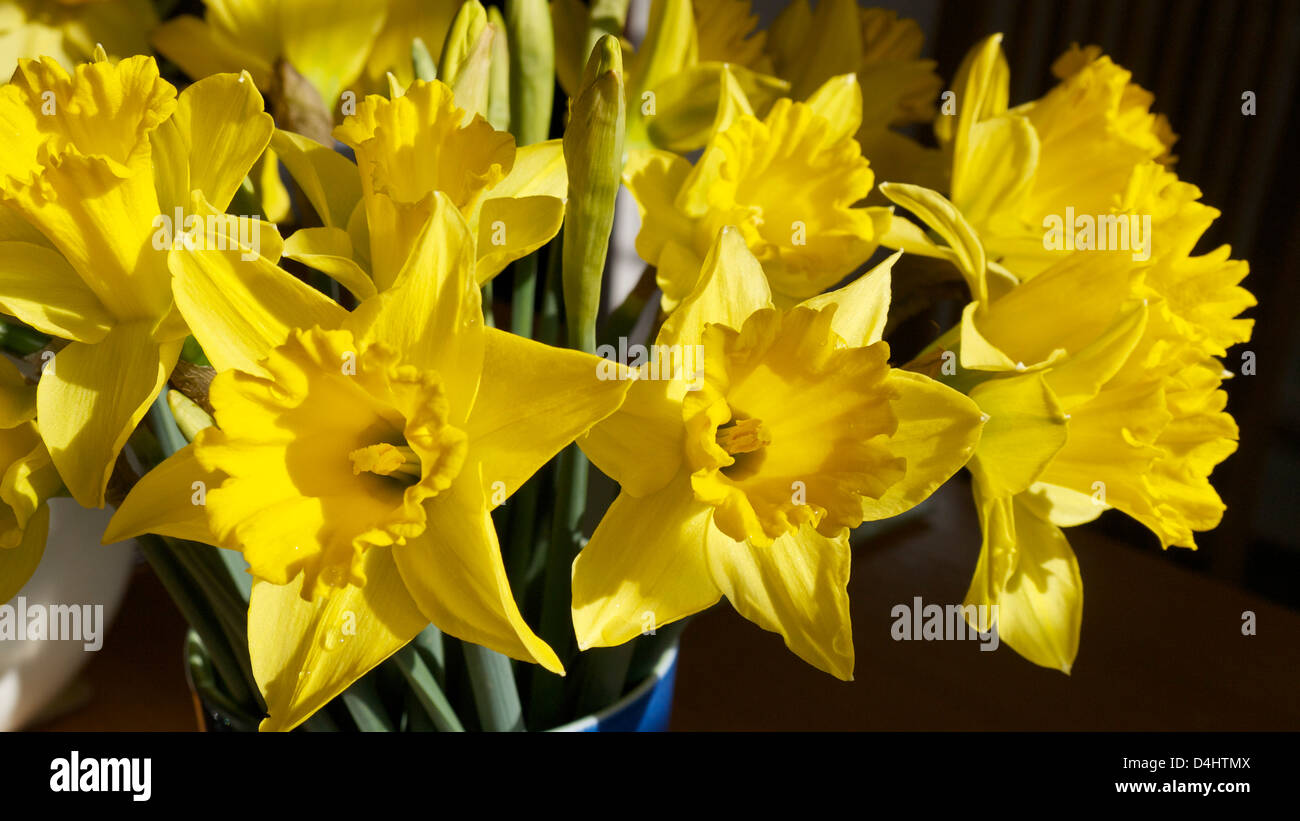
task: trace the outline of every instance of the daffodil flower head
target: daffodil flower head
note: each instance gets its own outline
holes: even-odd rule
[[[702,62],[716,62],[740,65],[763,74],[773,74],[772,58],[766,51],[767,32],[758,29],[759,17],[753,12],[751,0],[692,0],[693,17],[698,36],[698,59]]]
[[[433,191],[441,191],[459,208],[467,211],[482,194],[508,176],[515,159],[515,141],[509,133],[497,131],[481,117],[469,114],[456,105],[450,88],[439,81],[415,83],[404,95],[392,100],[373,94],[358,105],[357,112],[334,131],[337,138],[355,150],[371,237],[383,237],[383,244],[371,243],[376,279],[381,289],[396,275],[429,211]]]
[[[409,256],[430,213],[435,192],[441,193],[462,212],[477,240],[476,281],[486,283],[510,263],[540,247],[556,235],[563,221],[567,176],[560,140],[550,140],[518,149],[510,133],[496,130],[482,117],[458,107],[451,88],[440,81],[417,81],[393,100],[373,94],[358,104],[356,112],[335,129],[335,137],[355,150],[357,165],[299,134],[278,130],[272,143],[324,222],[324,227],[300,229],[286,242],[285,255],[330,274],[362,300],[391,286]]]
[[[636,246],[642,257],[658,267],[657,276],[669,310],[693,289],[704,258],[721,227],[734,224],[761,263],[778,302],[787,305],[826,290],[866,261],[878,245],[876,237],[889,214],[883,209],[855,207],[871,190],[875,177],[855,138],[862,107],[861,91],[851,75],[831,80],[806,103],[779,99],[763,119],[754,116],[742,94],[732,98],[737,108],[731,123],[715,132],[695,166],[664,151],[633,152],[623,177],[642,208],[643,224]]]
[[[173,305],[168,242],[159,243],[159,216],[170,221],[177,210],[190,211],[195,197],[216,215],[222,213],[270,137],[271,122],[248,75],[218,75],[194,84],[180,94],[160,76],[152,58],[135,57],[113,64],[102,54],[70,74],[51,59],[21,61],[12,82],[0,89],[0,116],[10,133],[0,163],[0,197],[4,201],[0,250],[0,308],[47,334],[71,341],[42,372],[37,396],[43,435],[55,465],[74,497],[85,506],[100,506],[115,459],[175,364],[187,328]]]
[[[581,647],[618,645],[643,631],[648,615],[660,626],[711,606],[725,595],[745,617],[784,636],[790,649],[808,662],[845,680],[852,677],[853,657],[846,589],[849,567],[848,529],[864,521],[895,516],[923,500],[972,456],[981,428],[979,411],[971,400],[921,375],[889,369],[887,345],[880,340],[888,307],[890,270],[897,255],[848,286],[784,310],[774,305],[767,277],[735,227],[721,230],[694,288],[660,330],[656,346],[702,345],[705,371],[700,381],[638,379],[621,409],[578,441],[593,462],[623,488],[573,565],[573,619]],[[636,547],[628,546],[627,533],[638,533]]]
[[[701,389],[686,394],[682,406],[686,430],[686,451],[696,498],[715,506],[714,524],[729,537],[762,547],[808,523],[827,536],[862,523],[862,497],[876,499],[903,476],[905,461],[890,454],[886,440],[896,431],[897,422],[889,403],[898,396],[888,383],[888,345],[883,342],[852,349],[831,329],[835,305],[816,310],[797,308],[787,313],[765,308],[750,315],[738,331],[719,324],[706,325],[702,337],[706,374]]]
[[[864,117],[864,127],[876,128],[894,124],[929,121],[934,115],[934,102],[942,83],[931,60],[920,59],[924,36],[917,21],[899,17],[897,13],[888,9],[860,7],[855,0],[823,0],[813,8],[807,0],[795,0],[773,21],[765,45],[773,60],[776,73],[791,83],[791,97],[805,99],[832,77],[849,72],[857,72],[869,110]]]
[[[1213,216],[1193,201],[1200,195],[1167,180],[1155,205],[1166,236],[1181,238],[1152,261],[1136,261],[1128,251],[1079,250],[1064,256],[1021,284],[1003,270],[997,281],[979,236],[955,205],[936,193],[910,186],[886,186],[886,194],[918,216],[949,245],[929,251],[954,261],[966,277],[973,297],[957,330],[940,342],[959,349],[960,370],[950,378],[975,400],[988,420],[970,465],[983,536],[981,556],[967,596],[967,604],[999,606],[999,634],[1008,645],[1036,664],[1069,672],[1077,655],[1083,596],[1080,569],[1062,529],[1091,521],[1110,508],[1119,509],[1152,530],[1163,546],[1195,547],[1194,533],[1216,527],[1225,508],[1207,477],[1236,448],[1237,426],[1226,412],[1222,367],[1207,351],[1205,340],[1232,327],[1227,300],[1210,311],[1189,311],[1171,280],[1179,274],[1209,290],[1222,287],[1222,280],[1197,280],[1195,273],[1220,270],[1228,252],[1209,260],[1184,256]],[[1201,316],[1214,317],[1214,324],[1197,326]],[[1143,169],[1165,177],[1154,162]]]
[[[364,300],[351,313],[263,257],[247,262],[239,250],[177,249],[170,254],[177,304],[218,372],[210,391],[217,424],[144,477],[118,510],[105,537],[109,541],[148,531],[241,550],[255,577],[249,612],[249,643],[254,672],[270,711],[262,729],[290,730],[432,623],[447,633],[562,674],[560,659],[525,623],[510,589],[490,513],[561,449],[620,406],[633,381],[599,379],[597,357],[550,347],[484,326],[473,236],[463,215],[447,195],[436,191],[415,247],[391,287]],[[339,638],[340,619],[353,621],[355,639]],[[194,482],[207,490],[204,504],[193,504]]]
[[[229,369],[216,377],[210,394],[217,425],[196,439],[195,457],[205,469],[228,477],[209,497],[212,529],[224,547],[244,550],[254,575],[284,585],[303,572],[302,596],[309,600],[322,594],[318,586],[364,585],[364,549],[403,544],[425,532],[424,501],[449,487],[464,465],[467,447],[466,432],[450,423],[447,393],[437,373],[401,363],[396,351],[378,342],[361,347],[348,330],[297,330],[262,362],[266,378]],[[292,523],[295,539],[266,538]]]
[[[1000,47],[1001,35],[992,35],[973,48],[964,61],[952,86],[958,100],[966,100],[956,116],[937,119],[936,133],[951,158],[951,200],[978,231],[991,256],[1023,278],[1030,278],[1068,252],[1043,245],[1044,219],[1052,215],[1063,219],[1068,206],[1074,214],[1109,215],[1139,167],[1149,162],[1172,163],[1169,150],[1175,138],[1163,116],[1150,112],[1154,97],[1131,81],[1131,74],[1094,48],[1071,48],[1052,68],[1061,81],[1039,99],[1008,109],[1009,71]]]

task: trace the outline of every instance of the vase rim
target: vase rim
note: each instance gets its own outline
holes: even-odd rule
[[[679,642],[673,642],[671,646],[662,654],[646,678],[617,701],[595,712],[550,729],[545,732],[581,732],[598,725],[647,694],[665,678],[676,662],[679,646]]]

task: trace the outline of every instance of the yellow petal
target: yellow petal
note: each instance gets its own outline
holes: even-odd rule
[[[527,197],[494,197],[485,201],[478,217],[478,259],[476,267],[476,282],[481,285],[491,280],[511,262],[529,254],[554,238],[563,223],[565,204],[563,200],[552,196],[531,196]]]
[[[204,469],[194,457],[195,444],[189,444],[145,474],[132,489],[114,515],[104,534],[102,542],[107,545],[149,532],[214,545],[219,542],[209,527],[206,509],[207,491],[220,487],[224,475]]]
[[[0,310],[15,316],[43,333],[80,342],[93,343],[102,339],[115,320],[94,293],[59,253],[43,246],[22,242],[0,242]]]
[[[753,114],[755,108],[765,110],[775,98],[789,95],[789,84],[778,78],[758,73],[739,65],[716,62],[708,62],[692,66],[668,78],[653,89],[655,114],[645,119],[648,138],[655,146],[672,151],[686,153],[702,147],[713,132],[724,129],[740,114]],[[649,102],[644,97],[638,101],[630,99],[630,105],[641,107]]]
[[[250,75],[245,72],[240,74],[221,74],[201,79],[181,93],[173,120],[186,140],[190,173],[190,188],[202,191],[206,199],[223,212],[254,163],[267,147],[274,125],[271,116],[264,111],[264,102]]]
[[[562,140],[554,139],[522,147],[516,151],[513,165],[506,176],[487,190],[485,196],[496,197],[518,197],[545,196],[562,198],[566,196],[568,188],[568,176],[563,154]]]
[[[36,412],[36,386],[28,384],[26,379],[13,362],[8,357],[0,357],[0,427],[5,429],[17,427],[34,419]]]
[[[151,39],[155,48],[162,54],[180,66],[188,77],[199,78],[223,72],[249,70],[258,86],[266,87],[272,73],[271,63],[276,55],[276,47],[271,44],[262,49],[257,42],[236,42],[200,18],[189,15],[182,15],[163,23],[154,32]]]
[[[862,91],[854,74],[845,74],[830,79],[821,85],[806,101],[811,109],[826,120],[829,127],[825,137],[828,143],[847,137],[854,137],[862,122],[863,102]]]
[[[881,183],[880,189],[890,200],[909,210],[943,239],[957,256],[957,264],[967,281],[974,301],[983,303],[988,301],[988,289],[986,276],[987,264],[984,250],[974,230],[962,214],[952,203],[937,192],[917,186],[900,183]]]
[[[484,343],[481,295],[473,277],[475,245],[463,216],[440,190],[431,197],[432,210],[416,240],[416,246],[391,287],[369,299],[350,315],[347,325],[362,343],[379,341],[402,353],[405,363],[438,372],[446,383],[454,425],[468,417],[480,375]]]
[[[772,307],[771,292],[762,268],[749,250],[740,232],[728,225],[720,231],[700,273],[699,279],[691,293],[665,322],[657,340],[661,345],[701,345],[705,323],[716,323],[738,330],[752,313],[763,308]]]
[[[90,157],[73,154],[65,155],[60,164],[44,170],[39,180],[45,194],[24,187],[11,202],[34,224],[40,227],[101,303],[115,317],[125,320],[162,317],[170,307],[171,298],[168,292],[165,254],[154,251],[155,219],[160,213],[152,176],[146,167],[137,168],[123,178],[110,170],[110,161],[98,156]]]
[[[326,274],[343,286],[360,301],[376,294],[376,288],[368,273],[360,267],[354,259],[351,239],[345,230],[333,227],[300,228],[285,242],[284,255]]]
[[[698,49],[692,4],[689,0],[666,0],[652,5],[644,39],[628,63],[626,74],[628,79],[627,100],[637,102],[637,106],[630,106],[627,139],[628,146],[644,145],[644,122],[640,114],[640,104],[646,91],[656,88],[663,82],[696,62]],[[582,47],[584,51],[590,51],[590,41]],[[586,61],[587,55],[583,53],[582,60]]]
[[[7,508],[2,514],[8,532],[0,531],[0,548],[10,548],[25,538],[20,534],[29,524],[39,508],[50,498],[62,490],[63,484],[52,464],[48,451],[34,424],[27,423],[17,427],[0,432],[3,454],[0,464],[6,465],[0,484],[0,496]]]
[[[576,441],[597,468],[620,484],[623,493],[636,497],[644,496],[663,488],[677,473],[683,461],[685,431],[679,386],[675,389],[672,380],[647,378],[634,380],[622,406]]]
[[[357,167],[345,157],[305,136],[277,129],[271,139],[271,146],[299,185],[324,225],[328,227],[345,228],[352,213],[361,199],[361,184]]]
[[[684,158],[666,151],[652,150],[629,150],[623,173],[623,181],[636,200],[641,218],[641,227],[636,239],[636,251],[648,264],[662,265],[661,254],[671,241],[690,245],[694,229],[692,220],[678,210],[675,203],[679,192],[691,172],[691,165]],[[674,296],[674,302],[684,297],[689,291],[689,281],[681,293]]]
[[[1043,482],[1035,482],[1028,491],[1028,502],[1041,517],[1061,528],[1076,526],[1093,521],[1110,508],[1107,504],[1100,502],[1097,496],[1087,494],[1068,488]]]
[[[407,588],[427,619],[446,633],[521,660],[537,663],[554,673],[563,674],[563,667],[554,652],[524,621],[510,588],[495,531],[478,476],[464,474],[448,489],[426,502],[429,526],[423,535],[391,549]]]
[[[495,503],[511,494],[565,446],[617,410],[633,383],[630,379],[601,379],[599,371],[601,360],[589,354],[552,347],[489,327],[486,331],[482,375],[467,429],[472,457],[482,465],[485,494]]]
[[[965,137],[975,123],[994,117],[1006,111],[1009,97],[1009,67],[1000,47],[1002,34],[991,34],[973,47],[964,58],[953,81],[952,87],[957,100],[961,101],[956,118],[940,117],[936,122],[935,131],[941,145],[955,142],[954,155],[965,155]]]
[[[194,335],[217,370],[236,369],[259,375],[265,374],[258,362],[272,349],[284,343],[292,328],[319,326],[326,328],[339,328],[347,314],[339,305],[261,256],[247,261],[245,248],[223,250],[173,250],[169,257],[176,303]]]
[[[881,340],[887,320],[891,294],[891,270],[902,254],[900,250],[848,285],[834,291],[805,300],[799,306],[814,310],[818,310],[834,304],[836,308],[831,328],[852,347],[865,347]]]
[[[863,54],[862,29],[856,0],[826,0],[817,4],[810,23],[812,35],[819,46],[811,53],[803,53],[798,77],[792,77],[792,96],[799,100],[811,95],[824,78],[832,77],[854,71],[858,68]]]
[[[968,152],[954,160],[951,199],[959,205],[967,219],[976,224],[984,224],[992,215],[1017,212],[1031,185],[1038,161],[1039,140],[1031,124],[1022,117],[1009,115],[975,124],[968,136]]]
[[[283,57],[301,74],[312,82],[327,107],[333,106],[345,88],[361,74],[369,53],[369,46],[382,28],[388,3],[359,3],[354,0],[280,0],[278,6],[283,46]]]
[[[290,731],[418,634],[428,623],[407,591],[389,550],[371,547],[364,555],[365,585],[329,589],[329,594],[308,602],[301,597],[302,573],[288,585],[277,585],[261,580],[254,581],[248,616],[249,648],[254,676],[265,699],[268,715],[259,728],[264,731]]]
[[[781,634],[790,650],[817,668],[846,681],[853,680],[854,655],[847,589],[851,560],[846,530],[831,539],[821,535],[810,524],[804,524],[798,531],[778,537],[770,546],[756,547],[734,540],[711,527],[707,545],[710,570],[720,589],[742,615],[767,630]]]
[[[687,473],[683,471],[657,492],[638,499],[623,492],[607,510],[589,542],[574,560],[572,614],[579,647],[614,646],[712,606],[722,596],[709,571],[706,552],[706,534],[711,528],[712,508],[695,500]],[[634,542],[627,536],[637,534]]]
[[[962,331],[962,366],[968,368],[1005,370],[1019,362],[1030,368],[1050,361],[1064,352],[1077,353],[1108,331],[1121,313],[1132,308],[1129,304],[1141,271],[1126,258],[1105,252],[1074,253],[987,306],[967,310]],[[1069,304],[1069,312],[1063,312],[1060,306]]]
[[[21,543],[13,548],[0,549],[0,601],[8,602],[18,593],[36,571],[44,551],[48,533],[49,511],[48,505],[39,508],[24,530]]]
[[[1070,412],[1097,394],[1107,382],[1119,372],[1140,340],[1147,325],[1147,306],[1139,303],[1117,318],[1111,328],[1091,344],[1065,359],[1046,373],[1046,381],[1066,412]]]
[[[1063,410],[1040,374],[1030,374],[1025,376],[991,379],[975,387],[969,395],[990,418],[985,423],[977,450],[971,463],[972,471],[986,483],[989,495],[999,497],[1010,496],[1025,490],[1038,478],[1065,444],[1067,421]]]
[[[894,369],[889,372],[888,386],[897,393],[890,405],[898,421],[897,429],[886,445],[891,455],[906,458],[906,473],[878,499],[863,497],[863,519],[871,521],[892,517],[908,510],[926,499],[968,461],[980,440],[983,423],[980,408],[969,398],[920,374]]]
[[[181,345],[181,340],[159,344],[151,338],[152,322],[118,324],[99,342],[93,345],[73,342],[57,354],[40,379],[37,398],[42,437],[61,476],[75,499],[85,507],[103,507],[104,490],[120,450],[159,392],[176,361]]]
[[[1083,605],[1082,581],[1075,556],[1060,528],[1034,514],[1029,507],[1014,497],[991,498],[983,496],[977,483],[976,495],[984,538],[980,559],[965,601],[968,605],[997,605],[996,626],[999,638],[1032,663],[1069,673],[1077,654]]]

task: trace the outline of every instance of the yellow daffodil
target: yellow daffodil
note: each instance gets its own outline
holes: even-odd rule
[[[205,18],[182,15],[161,25],[153,38],[158,50],[196,79],[216,73],[248,70],[260,87],[269,87],[280,60],[284,61],[313,86],[325,108],[333,109],[343,92],[357,83],[356,95],[386,87],[385,76],[390,71],[404,85],[412,82],[411,42],[419,36],[434,53],[440,49],[461,0],[204,0]]]
[[[144,478],[120,508],[105,537],[107,541],[146,531],[203,541],[243,553],[255,577],[249,613],[249,642],[254,672],[270,712],[261,728],[287,730],[298,724],[411,639],[430,622],[452,635],[562,673],[556,654],[524,623],[510,589],[489,513],[564,446],[619,406],[631,382],[598,379],[594,356],[552,348],[484,326],[475,270],[474,238],[453,199],[440,191],[433,196],[415,249],[389,289],[365,301],[351,314],[264,259],[243,263],[239,251],[174,251],[171,258],[178,304],[217,370],[210,393],[216,424]],[[196,488],[206,488],[205,505],[194,504]]]
[[[1228,348],[1249,338],[1252,321],[1238,316],[1256,300],[1239,284],[1249,271],[1246,262],[1231,259],[1227,245],[1197,257],[1191,252],[1220,212],[1200,202],[1200,191],[1171,172],[1169,149],[1175,139],[1164,117],[1150,113],[1152,95],[1130,81],[1130,74],[1094,48],[1073,48],[1056,61],[1053,70],[1062,81],[1040,99],[1008,110],[1009,75],[997,34],[980,43],[967,57],[954,84],[960,104],[956,117],[939,117],[935,129],[951,158],[951,202],[978,235],[990,261],[1014,280],[1027,280],[1071,254],[1076,244],[1098,250],[1123,246],[1136,261],[1151,264],[1138,296],[1160,299],[1179,336],[1195,342],[1205,355],[1222,356]],[[923,254],[926,242],[895,221],[883,242]],[[1054,226],[1069,237],[1070,243],[1052,241]]]
[[[725,595],[743,616],[783,636],[792,651],[813,665],[842,679],[851,679],[854,659],[846,589],[850,565],[848,527],[897,514],[919,503],[963,465],[974,449],[981,427],[979,411],[968,398],[925,377],[889,368],[889,345],[879,340],[888,308],[891,259],[844,288],[783,310],[774,306],[768,280],[737,229],[726,228],[711,251],[694,290],[668,319],[655,342],[659,351],[681,351],[687,364],[669,379],[641,378],[634,383],[625,406],[578,442],[595,464],[621,484],[622,490],[575,561],[573,571],[573,618],[580,647],[615,645],[709,607]]]
[[[35,571],[43,552],[48,531],[49,510],[44,502],[62,486],[35,424],[36,404],[36,386],[28,384],[16,367],[6,358],[0,356],[0,465],[3,469],[0,480],[0,602],[6,602],[15,596]]]
[[[539,248],[555,236],[563,222],[567,178],[561,145],[557,139],[519,148],[509,133],[495,130],[480,116],[471,117],[456,105],[450,88],[441,82],[416,82],[397,99],[370,96],[334,131],[337,138],[354,149],[357,164],[302,136],[279,130],[272,143],[323,222],[323,227],[300,230],[290,237],[284,253],[331,275],[361,299],[390,286],[411,252],[431,209],[435,192],[442,192],[463,213],[477,239],[476,281],[485,283],[511,262]]]
[[[656,267],[665,308],[670,310],[692,290],[711,243],[722,225],[736,225],[765,272],[777,302],[787,305],[818,293],[842,280],[867,260],[877,247],[877,234],[890,222],[887,209],[855,207],[872,189],[874,176],[853,135],[858,129],[862,107],[861,89],[850,74],[830,80],[803,103],[782,98],[759,120],[740,87],[726,82],[722,127],[715,131],[694,167],[677,155],[661,150],[632,151],[623,178],[639,204],[643,223],[635,244],[640,257]]]
[[[102,46],[111,57],[118,58],[149,52],[149,34],[159,21],[150,0],[9,0],[0,5],[0,75],[7,77],[14,69],[21,58],[51,57],[67,69],[91,58],[97,45]]]
[[[692,0],[692,12],[698,39],[698,59],[704,63],[724,63],[741,66],[766,75],[774,74],[772,58],[766,51],[767,32],[758,29],[759,17],[753,11],[750,0]]]
[[[774,20],[766,41],[776,74],[791,83],[791,96],[804,100],[831,78],[853,72],[863,86],[867,107],[864,113],[865,124],[881,125],[929,122],[934,116],[935,101],[941,86],[934,61],[920,59],[924,35],[915,20],[900,19],[895,11],[859,7],[856,0],[823,0],[813,9],[807,0],[795,0]]]
[[[1214,467],[1236,449],[1237,427],[1224,410],[1223,367],[1205,352],[1203,340],[1216,328],[1195,327],[1195,314],[1180,315],[1177,294],[1168,298],[1153,283],[1162,262],[1138,262],[1126,251],[1075,251],[1019,286],[987,278],[986,254],[969,222],[939,194],[906,186],[886,186],[886,194],[927,222],[968,280],[973,297],[956,332],[940,339],[939,348],[956,348],[960,354],[947,370],[929,358],[930,372],[968,392],[989,418],[971,466],[984,543],[966,603],[998,606],[999,637],[1034,663],[1070,672],[1078,647],[1083,595],[1077,562],[1061,528],[1091,521],[1109,508],[1119,509],[1154,531],[1163,546],[1195,547],[1194,533],[1216,527],[1225,508],[1207,478]],[[1187,249],[1169,248],[1174,259]]]
[[[173,304],[166,243],[160,241],[160,216],[172,223],[177,212],[190,210],[193,195],[222,211],[269,140],[272,124],[248,75],[219,75],[193,85],[180,95],[160,77],[153,58],[133,57],[114,65],[106,61],[80,65],[71,76],[52,60],[21,61],[10,85],[0,88],[0,122],[9,136],[0,163],[0,197],[27,225],[0,238],[0,308],[47,334],[70,341],[42,371],[37,398],[42,433],[56,468],[74,497],[86,507],[103,506],[105,487],[119,451],[171,372],[187,330]],[[172,241],[189,227],[175,226]]]
[[[1112,213],[1118,197],[1141,166],[1154,161],[1170,162],[1169,149],[1175,138],[1163,116],[1150,113],[1153,95],[1130,82],[1131,74],[1094,49],[1072,49],[1057,60],[1052,69],[1061,81],[1040,99],[1008,109],[1009,71],[1000,47],[1001,34],[983,40],[966,57],[953,84],[958,113],[936,119],[936,134],[951,159],[950,199],[976,229],[990,255],[1024,278],[1031,277],[1070,251],[1044,247],[1044,218],[1074,214],[1095,216]]]
[[[773,60],[773,73],[790,83],[790,97],[804,100],[834,76],[853,73],[862,88],[864,107],[856,137],[880,179],[905,181],[938,187],[945,183],[945,170],[941,153],[889,128],[893,126],[932,121],[942,81],[935,72],[935,61],[920,59],[924,35],[916,21],[898,17],[896,12],[878,8],[860,8],[855,0],[826,0],[811,8],[808,0],[795,0],[773,21],[764,46]]]

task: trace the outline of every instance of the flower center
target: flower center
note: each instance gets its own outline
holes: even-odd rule
[[[771,436],[763,427],[760,419],[738,419],[719,427],[716,436],[717,444],[732,456],[758,451],[771,443]]]
[[[807,523],[827,534],[862,522],[862,497],[877,498],[902,475],[903,465],[883,445],[897,425],[889,405],[894,393],[885,384],[888,351],[884,346],[850,349],[829,328],[834,312],[797,309],[786,314],[767,308],[752,315],[739,331],[716,325],[707,326],[703,336],[706,366],[702,388],[683,398],[683,416],[687,431],[686,448],[696,498],[715,507],[714,524],[729,537],[761,547]]]
[[[197,443],[197,459],[228,477],[208,495],[208,515],[221,545],[242,551],[257,576],[282,585],[305,573],[302,594],[308,599],[328,588],[365,584],[361,558],[366,550],[401,545],[425,532],[425,502],[449,487],[462,469],[468,449],[468,434],[449,423],[449,407],[440,375],[401,363],[396,352],[381,345],[359,345],[349,331],[297,330],[262,362],[267,378],[228,370],[214,380],[212,394],[218,426]]]
[[[419,456],[409,447],[404,445],[398,446],[386,443],[380,443],[354,450],[348,455],[352,462],[354,476],[366,472],[388,477],[406,477],[417,480],[421,477],[421,462]]]

